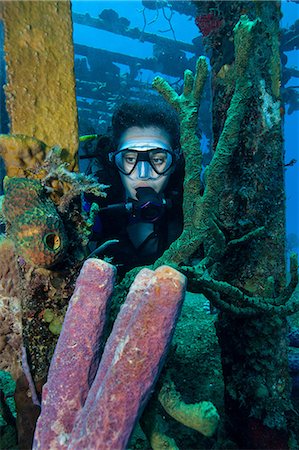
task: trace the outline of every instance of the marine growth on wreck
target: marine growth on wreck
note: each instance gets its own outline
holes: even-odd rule
[[[298,67],[287,64],[298,46],[298,6],[296,2],[214,1],[92,2],[89,10],[86,2],[2,2],[0,6],[1,76],[0,150],[3,178],[0,202],[0,448],[119,449],[297,449],[299,445],[299,337],[298,230],[288,189],[298,168],[295,155],[285,154],[287,120],[298,113],[298,90],[289,81],[299,77]],[[91,237],[101,205],[111,188],[96,177],[95,142],[104,141],[116,105],[125,99],[153,100],[160,96],[178,113],[185,166],[183,189],[183,232],[151,266],[136,267],[120,277],[112,259],[105,256],[105,249],[116,241],[91,250]],[[97,199],[88,211],[82,207],[84,194]]]

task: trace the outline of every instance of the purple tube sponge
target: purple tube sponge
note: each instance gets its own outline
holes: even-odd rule
[[[92,363],[97,365],[95,359],[102,336],[105,323],[107,306],[113,290],[115,274],[115,268],[111,265],[98,259],[88,259],[84,264],[76,283],[75,289],[70,301],[61,332],[49,370],[47,383],[43,388],[41,415],[38,420],[34,438],[33,449],[65,449],[69,434],[72,430],[77,413],[82,409],[88,393],[91,382],[90,373]]]
[[[125,449],[135,424],[142,412],[153,390],[168,350],[184,297],[186,280],[184,276],[170,267],[162,266],[153,273],[145,290],[141,291],[132,308],[126,302],[131,303],[130,297],[125,303],[115,323],[110,336],[106,344],[104,354],[94,381],[81,414],[76,421],[69,443],[68,449],[78,450],[83,448],[97,450],[111,449],[118,450]],[[143,275],[148,279],[148,273]]]

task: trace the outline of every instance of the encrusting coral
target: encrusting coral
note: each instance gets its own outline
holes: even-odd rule
[[[49,147],[44,142],[32,137],[19,134],[13,135],[8,135],[0,134],[0,156],[4,159],[6,174],[9,177],[27,178],[37,180],[44,186],[52,201],[60,208],[60,212],[66,212],[72,200],[77,197],[83,192],[92,193],[100,197],[105,195],[104,191],[105,186],[98,183],[93,177],[70,171],[71,165],[68,161],[68,155],[67,151],[59,146]]]
[[[82,193],[93,193],[99,197],[106,196],[104,191],[106,187],[96,181],[93,177],[74,172],[68,170],[69,164],[66,160],[65,151],[58,146],[51,148],[41,141],[24,135],[0,135],[0,154],[4,159],[7,176],[4,183],[5,194],[1,199],[0,215],[7,226],[8,233],[12,232],[17,246],[25,239],[15,236],[17,225],[19,218],[24,222],[28,218],[34,224],[34,217],[40,217],[39,229],[34,231],[34,225],[32,229],[32,234],[38,234],[46,224],[48,218],[54,222],[48,226],[54,231],[57,226],[62,236],[53,236],[53,247],[57,250],[62,251],[65,237],[62,231],[66,221],[71,223],[66,233],[72,233],[72,238],[76,237],[78,247],[78,241],[84,246],[88,241],[89,230],[93,224],[86,224],[88,218],[82,215],[80,197]]]
[[[2,235],[0,238],[0,250],[1,254],[0,265],[0,291],[2,295],[13,297],[19,297],[21,293],[21,275],[15,251],[14,242]]]
[[[4,181],[4,194],[1,198],[0,207],[0,216],[5,225],[6,231],[2,237],[1,250],[0,280],[5,287],[6,295],[16,296],[22,304],[23,338],[31,359],[34,376],[40,379],[46,375],[52,348],[55,346],[58,327],[52,323],[48,324],[43,318],[45,309],[51,307],[56,318],[63,317],[68,299],[72,292],[72,284],[86,255],[86,246],[92,225],[81,211],[81,192],[95,192],[99,196],[105,196],[104,187],[94,179],[68,170],[64,150],[57,146],[52,149],[37,139],[22,135],[0,135],[0,153],[5,162],[7,174]],[[64,275],[61,274],[57,264],[63,264]]]
[[[6,371],[10,372],[14,379],[16,379],[22,374],[21,362],[22,354],[21,356],[22,340],[22,314],[20,300],[15,297],[6,297],[1,294],[0,297],[0,320],[1,324],[0,331],[0,352],[1,356],[0,363],[0,370]]]
[[[10,372],[16,380],[22,371],[21,366],[22,327],[22,319],[20,295],[21,281],[20,271],[18,265],[13,242],[8,239],[1,238],[0,241],[0,253],[1,255],[0,264],[0,352],[1,356],[0,361],[0,370],[5,370]]]
[[[68,246],[68,241],[63,223],[52,201],[46,195],[45,190],[39,181],[22,178],[10,178],[6,177],[4,180],[4,200],[2,204],[2,214],[5,220],[6,228],[6,236],[14,242],[17,254],[22,256],[31,266],[48,268],[54,265],[65,256]]]

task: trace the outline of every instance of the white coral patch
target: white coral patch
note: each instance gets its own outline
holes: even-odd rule
[[[279,123],[280,119],[280,101],[274,101],[272,96],[266,91],[265,80],[261,79],[260,82],[260,91],[262,102],[262,110],[264,125],[265,126],[270,129],[275,125]]]

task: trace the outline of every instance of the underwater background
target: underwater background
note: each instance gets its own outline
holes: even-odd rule
[[[161,75],[181,94],[183,73],[186,67],[194,72],[197,57],[205,53],[204,39],[225,25],[217,16],[217,5],[224,4],[233,9],[238,2],[215,2],[215,12],[206,21],[205,2],[197,2],[196,9],[191,2],[151,1],[72,1],[73,30],[76,88],[80,136],[106,133],[115,105],[125,99],[142,99],[157,95],[151,88],[151,82],[156,75]],[[53,216],[61,239],[51,241],[53,251],[59,244],[64,252],[70,240],[70,258],[66,259],[68,274],[47,270],[57,260],[34,242],[26,253],[23,242],[13,242],[18,252],[24,255],[24,259],[17,258],[27,286],[23,300],[23,335],[27,348],[34,380],[40,389],[58,336],[61,330],[64,315],[83,256],[80,251],[87,239],[83,232],[84,224],[78,210],[67,198],[67,190],[58,198],[52,199],[62,219],[62,226],[36,180],[6,181],[4,209],[7,218],[13,221],[18,215],[18,208],[31,203],[30,193],[35,192],[29,219],[34,229],[39,227],[37,211],[42,208],[45,216]],[[238,393],[241,406],[248,402],[254,415],[261,417],[266,410],[266,428],[281,430],[285,426],[283,412],[289,408],[287,393],[288,389],[279,376],[281,369],[286,374],[286,342],[280,347],[281,335],[286,336],[286,319],[275,312],[284,310],[275,294],[277,287],[269,275],[266,296],[274,301],[269,305],[264,302],[264,295],[253,298],[248,314],[254,314],[254,306],[259,312],[258,317],[248,318],[238,295],[235,307],[240,315],[219,314],[222,321],[218,327],[217,336],[226,359],[236,370],[233,379],[226,373],[226,385],[231,403]],[[172,361],[168,367],[177,385],[184,388],[188,404],[201,395],[211,398],[221,414],[223,406],[223,388],[220,361],[220,350],[214,329],[216,317],[202,293],[196,294],[196,284],[191,271],[190,288],[193,293],[188,294],[174,338]],[[284,103],[280,110],[284,125],[286,218],[287,256],[299,250],[299,230],[298,115],[298,2],[282,2],[282,21],[281,55],[283,67],[281,92]],[[213,149],[211,90],[208,85],[203,95],[199,117],[204,168],[211,161]],[[9,122],[5,107],[5,70],[2,27],[1,32],[1,133],[10,133]],[[188,442],[188,448],[198,441],[194,427],[186,431],[182,419],[170,424],[171,431],[178,434],[179,447],[184,449],[184,442]],[[269,253],[263,249],[256,283],[262,280],[258,288],[263,289],[263,272],[269,259],[269,268],[264,273],[271,274],[271,263],[276,268],[271,246]],[[239,287],[235,260],[218,273],[219,278]],[[87,146],[82,145],[79,154],[81,171],[86,172],[94,159]],[[77,196],[86,179],[77,180],[68,173],[65,181],[75,188],[71,194]],[[15,262],[14,246],[5,241],[1,248],[7,262]],[[52,168],[41,143],[36,152],[44,170]],[[216,443],[203,436],[200,448],[233,448],[226,445],[215,447]],[[9,311],[10,328],[21,311],[13,304]],[[146,448],[137,428],[133,449]],[[248,266],[249,273],[259,255],[253,245],[252,260]],[[218,65],[219,80],[226,77],[226,65]],[[1,272],[1,276],[11,277],[15,283],[18,276],[10,268],[10,272]],[[229,222],[230,217],[225,216],[227,199],[222,199],[222,217]],[[261,185],[267,185],[267,166],[261,173]],[[254,283],[250,284],[246,279],[245,291],[256,293]],[[291,287],[286,285],[283,300],[288,303],[286,294],[291,295]],[[298,346],[298,318],[294,325],[295,340]],[[11,296],[21,297],[12,282]],[[240,355],[247,359],[250,368],[245,370]],[[8,401],[2,404],[12,404],[13,390],[7,394]],[[265,384],[260,374],[263,369],[269,378]],[[269,184],[275,193],[275,175]],[[52,152],[54,162],[62,155]],[[277,235],[284,226],[278,221]],[[295,366],[298,365],[298,353],[294,353]],[[298,381],[298,370],[295,369],[294,383]],[[237,242],[241,233],[231,234]],[[238,177],[238,173],[232,173],[230,181]],[[35,409],[28,417],[37,418]],[[254,8],[259,9],[259,2],[252,2]],[[294,263],[292,284],[297,267]],[[275,448],[279,448],[279,432]],[[26,417],[25,408],[19,417]],[[52,180],[46,176],[49,188]],[[211,280],[205,280],[209,290]],[[216,108],[222,109],[220,100]],[[268,390],[267,382],[274,391]],[[298,385],[296,399],[298,407]],[[296,419],[294,428],[298,430]],[[114,315],[117,308],[111,310]]]

